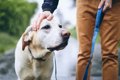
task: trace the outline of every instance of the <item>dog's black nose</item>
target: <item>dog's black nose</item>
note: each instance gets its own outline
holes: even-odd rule
[[[68,39],[70,35],[70,34],[71,33],[66,30],[62,30],[61,36],[62,34],[63,39]]]

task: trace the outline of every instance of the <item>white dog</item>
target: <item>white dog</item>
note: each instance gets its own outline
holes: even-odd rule
[[[70,34],[67,30],[62,28],[62,26],[57,23],[53,20],[51,21],[43,20],[41,24],[40,29],[37,31],[32,31],[32,27],[30,26],[28,27],[18,42],[15,52],[15,69],[18,79],[19,80],[50,80],[52,74],[53,68],[53,51],[55,50],[59,50],[63,49],[67,45]]]

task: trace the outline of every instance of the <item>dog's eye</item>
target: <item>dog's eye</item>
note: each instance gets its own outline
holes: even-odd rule
[[[46,26],[42,27],[42,29],[50,29],[50,25],[44,25]]]
[[[62,25],[59,25],[59,28],[62,28]]]

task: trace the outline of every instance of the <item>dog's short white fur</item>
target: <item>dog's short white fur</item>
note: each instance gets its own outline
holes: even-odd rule
[[[52,74],[53,68],[53,55],[55,54],[48,49],[54,49],[58,50],[63,49],[67,44],[65,43],[67,43],[69,35],[69,32],[65,29],[61,28],[61,26],[54,20],[51,21],[43,20],[41,24],[40,29],[37,31],[32,31],[32,27],[31,26],[27,27],[26,31],[24,33],[18,42],[16,47],[15,54],[15,71],[17,75],[18,79],[19,80],[50,80]],[[65,42],[63,38],[64,36],[65,38],[67,33],[67,37],[66,41]],[[62,44],[66,44],[66,45],[60,46],[58,46]],[[63,36],[60,35],[62,34]]]

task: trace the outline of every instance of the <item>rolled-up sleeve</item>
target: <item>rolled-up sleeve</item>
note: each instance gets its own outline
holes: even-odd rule
[[[59,0],[44,0],[44,4],[43,2],[42,7],[43,11],[50,11],[52,14],[57,7]]]

